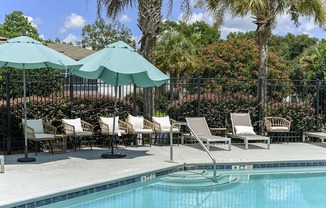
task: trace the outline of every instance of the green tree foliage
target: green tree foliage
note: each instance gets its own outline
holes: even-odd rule
[[[197,21],[191,24],[187,24],[186,22],[178,22],[178,23],[170,21],[165,21],[163,25],[163,30],[175,30],[186,37],[187,38],[195,45],[197,49],[213,43],[218,41],[220,39],[220,35],[219,26],[217,23],[213,24],[212,26],[203,21]]]
[[[175,31],[169,31],[165,33],[160,37],[157,47],[155,55],[156,59],[155,60],[156,66],[160,69],[165,72],[169,72],[172,76],[177,77],[187,71],[193,70],[195,66],[195,50],[194,46],[191,41],[184,36],[184,35],[179,33]]]
[[[258,66],[259,78],[262,78],[263,82],[262,89],[262,103],[265,104],[266,100],[268,69],[268,42],[272,34],[272,30],[276,23],[276,15],[288,14],[293,22],[298,25],[300,16],[305,16],[309,18],[313,18],[315,23],[321,25],[326,24],[326,3],[321,0],[303,0],[291,1],[269,0],[251,0],[250,2],[242,0],[237,0],[233,1],[227,0],[199,0],[199,5],[205,5],[207,10],[212,12],[217,20],[221,22],[223,19],[225,13],[230,13],[234,16],[238,16],[243,17],[250,14],[254,17],[254,22],[257,26],[256,33],[258,39],[259,51],[259,62]]]
[[[314,72],[314,78],[320,80],[325,80],[326,74],[326,41],[324,38],[317,47],[317,52],[315,61],[311,64],[313,64]]]
[[[169,72],[171,76],[176,78],[176,82],[173,87],[178,91],[179,87],[179,80],[180,76],[187,72],[195,69],[196,63],[195,48],[191,41],[182,34],[175,31],[171,30],[164,33],[160,38],[156,48],[155,59],[156,66],[161,70],[165,72]]]
[[[88,24],[82,28],[82,32],[83,40],[77,44],[82,44],[82,47],[90,47],[94,50],[99,50],[103,48],[107,45],[109,44],[120,40],[125,42],[135,48],[136,44],[134,40],[132,40],[132,34],[130,29],[124,26],[124,25],[117,21],[109,24],[106,23],[104,19],[100,18],[99,18],[92,24]]]
[[[10,14],[6,14],[4,24],[0,26],[0,36],[8,38],[12,38],[24,35],[28,36],[32,38],[40,41],[39,34],[36,28],[32,26],[32,25],[23,14],[21,11],[14,11]]]
[[[278,53],[286,62],[290,62],[297,59],[303,52],[306,49],[313,45],[317,44],[318,40],[317,38],[313,38],[306,34],[296,35],[288,33],[286,36],[279,36],[273,35],[269,41],[268,45],[269,45],[271,51]]]
[[[258,47],[254,40],[247,38],[234,38],[232,37],[224,41],[220,41],[216,43],[210,45],[205,48],[199,62],[200,63],[200,70],[197,71],[197,76],[200,75],[205,78],[220,78],[243,79],[258,79],[258,61],[259,52]],[[286,66],[278,56],[275,53],[269,52],[270,57],[269,68],[270,68],[269,79],[284,79],[288,78],[285,70]]]
[[[313,45],[307,49],[300,55],[299,60],[299,64],[296,71],[297,72],[292,78],[292,79],[303,80],[312,80],[316,78],[315,73],[315,63],[317,62],[318,58],[318,49],[319,49],[318,45]]]

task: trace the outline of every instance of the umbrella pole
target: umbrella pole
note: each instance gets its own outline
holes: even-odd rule
[[[32,157],[28,157],[28,149],[27,134],[27,130],[26,126],[27,120],[27,115],[26,98],[26,83],[25,68],[25,64],[23,64],[23,81],[24,99],[24,110],[23,108],[24,114],[24,122],[23,120],[24,126],[24,132],[25,148],[24,147],[25,157],[23,158],[19,158],[18,157],[17,162],[32,162],[36,161],[36,159]]]
[[[117,91],[118,87],[119,73],[117,73],[115,88],[115,94],[114,105],[114,109],[113,126],[113,137],[112,142],[111,153],[104,153],[100,156],[103,158],[121,158],[126,156],[125,154],[115,153],[114,154],[115,137],[115,124],[117,109],[116,111],[117,103]]]

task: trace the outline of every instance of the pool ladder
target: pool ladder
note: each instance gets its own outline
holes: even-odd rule
[[[213,164],[213,182],[217,182],[217,177],[216,170],[217,166],[215,157],[213,156],[203,143],[199,138],[198,136],[189,125],[185,122],[173,122],[170,128],[170,162],[174,162],[173,159],[173,126],[178,125],[183,125],[187,127],[195,138],[206,152],[212,160]]]

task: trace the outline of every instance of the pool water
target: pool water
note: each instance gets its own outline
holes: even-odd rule
[[[171,183],[171,176],[164,176],[141,183],[133,184],[65,201],[47,206],[45,207],[69,207],[84,208],[88,207],[97,208],[175,208],[245,208],[256,207],[260,208],[267,207],[274,208],[278,207],[285,208],[311,208],[325,207],[326,191],[326,172],[318,172],[314,173],[274,173],[270,174],[244,173],[233,175],[223,173],[219,175],[219,181],[213,185],[207,181],[211,174],[202,174],[204,178],[189,178],[185,180],[183,177]]]

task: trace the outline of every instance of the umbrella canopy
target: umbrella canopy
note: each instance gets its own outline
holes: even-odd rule
[[[47,47],[40,42],[29,37],[23,36],[22,36],[8,40],[5,44],[0,45],[0,67],[9,67],[21,69],[23,70],[24,100],[24,123],[27,119],[26,96],[26,87],[25,70],[28,69],[49,68],[58,69],[79,69],[82,65],[82,64],[52,49]],[[30,162],[35,161],[35,158],[28,158],[27,137],[26,127],[25,130],[25,158],[18,158],[17,161],[22,162]]]
[[[82,64],[61,53],[58,52],[44,45],[40,42],[29,37],[25,36],[22,36],[8,40],[5,44],[0,45],[0,67],[6,66],[21,69],[35,69],[42,68],[65,69],[67,68],[72,69],[76,69],[81,68]]]
[[[122,86],[135,83],[139,87],[159,86],[165,83],[169,78],[168,76],[163,73],[127,44],[122,41],[119,41],[112,44],[107,45],[105,48],[78,61],[84,65],[78,70],[73,69],[71,72],[81,77],[92,79],[100,79],[112,85]]]
[[[113,129],[113,136],[115,133],[116,106],[117,104],[117,87],[130,84],[134,84],[140,87],[160,86],[168,81],[169,77],[163,73],[142,56],[136,52],[137,51],[122,41],[120,41],[107,45],[105,48],[78,61],[84,64],[80,69],[70,71],[81,77],[91,79],[99,79],[115,86],[115,99],[114,106]],[[114,154],[114,138],[113,140],[111,149],[111,153],[103,153],[101,157],[104,158],[112,158],[123,157],[126,155]]]

